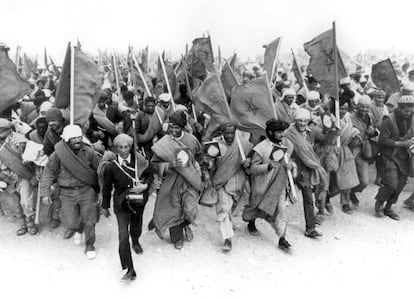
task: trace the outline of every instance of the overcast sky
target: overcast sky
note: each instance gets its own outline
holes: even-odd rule
[[[404,0],[383,1],[343,0],[313,0],[309,1],[289,0],[282,1],[276,0],[136,0],[0,0],[0,17],[2,25],[0,29],[0,41],[11,47],[11,56],[17,44],[22,45],[23,51],[34,57],[43,53],[43,46],[47,47],[48,52],[59,64],[63,58],[67,42],[80,40],[84,50],[96,54],[98,48],[111,50],[115,49],[126,51],[129,42],[136,48],[142,48],[149,44],[150,50],[166,50],[177,56],[184,52],[186,42],[190,45],[193,38],[210,33],[215,53],[219,44],[223,57],[229,57],[235,49],[242,59],[255,58],[257,54],[263,53],[262,46],[279,36],[283,37],[281,51],[302,48],[304,43],[332,26],[332,21],[336,20],[338,43],[339,47],[351,55],[368,48],[394,48],[414,54],[414,38],[412,37],[414,1]]]

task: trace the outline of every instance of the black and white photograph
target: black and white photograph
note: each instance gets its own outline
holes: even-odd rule
[[[62,301],[85,300],[355,300],[412,300],[412,262],[414,247],[414,41],[411,37],[414,2],[407,0],[384,1],[330,0],[261,0],[117,0],[0,0],[0,300]]]

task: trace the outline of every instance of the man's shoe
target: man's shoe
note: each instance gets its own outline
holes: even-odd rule
[[[184,227],[184,234],[187,241],[192,241],[194,237],[193,231],[192,230],[190,226],[188,225]]]
[[[322,236],[322,233],[318,231],[315,229],[310,229],[306,230],[304,235],[307,237],[312,238],[314,238]]]
[[[28,231],[30,235],[36,235],[38,233],[38,229],[36,225],[35,226],[34,222],[29,222],[27,225],[27,231]]]
[[[82,240],[82,233],[76,232],[75,231],[74,238],[74,244],[77,245],[77,246],[81,244]]]
[[[135,280],[137,275],[136,274],[135,270],[133,268],[132,270],[128,270],[127,273],[122,276],[121,281],[125,282],[126,281],[131,281]]]
[[[355,206],[353,207],[358,207],[360,202],[359,200],[354,193],[351,193],[350,197],[351,203]]]
[[[88,260],[91,260],[96,258],[96,252],[94,246],[86,246],[85,251],[86,257],[87,255]]]
[[[281,250],[285,252],[289,252],[290,250],[291,245],[290,244],[284,237],[281,237],[279,240],[278,246]]]
[[[320,215],[315,215],[315,224],[318,225],[322,225],[324,218],[324,216]]]
[[[75,231],[71,229],[66,229],[63,235],[63,239],[70,239],[75,233]]]
[[[22,225],[22,227],[21,225],[17,231],[16,230],[16,235],[19,236],[21,236],[27,233],[28,229],[27,229],[26,225]]]
[[[57,219],[51,219],[49,223],[50,228],[53,229],[58,228],[60,224],[60,221]]]
[[[380,218],[383,217],[384,217],[383,206],[384,205],[377,201],[375,203],[375,216]]]
[[[247,227],[247,229],[250,235],[254,236],[258,236],[260,235],[258,230],[257,229],[255,225],[255,221],[249,221]]]
[[[174,243],[174,248],[179,249],[177,250],[181,250],[183,248],[184,242],[183,240],[180,240]]]
[[[346,204],[342,206],[342,211],[347,214],[352,214],[353,212],[352,207],[351,209],[350,205]]]
[[[231,239],[225,239],[224,246],[223,244],[222,250],[223,252],[227,252],[231,251],[232,247],[232,244]]]
[[[384,215],[385,215],[391,218],[392,219],[396,220],[400,220],[400,216],[392,210],[391,209],[389,210],[384,210]]]
[[[325,205],[325,207],[327,211],[329,214],[333,214],[334,212],[333,206],[331,202],[329,201],[327,201]]]
[[[142,247],[139,242],[135,244],[134,243],[132,247],[135,253],[139,255],[143,254],[143,250]]]

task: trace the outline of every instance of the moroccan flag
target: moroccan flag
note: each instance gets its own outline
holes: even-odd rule
[[[237,87],[232,91],[231,98],[230,108],[233,118],[238,123],[238,128],[244,131],[261,134],[261,135],[265,134],[265,123],[270,119],[275,117],[273,112],[274,112],[271,102],[267,83],[265,77],[257,78]]]
[[[189,69],[188,71],[190,76],[194,78],[203,79],[206,77],[207,71],[213,72],[214,70],[213,66],[214,60],[210,38],[208,37],[206,38],[197,38],[193,40],[193,45],[190,50],[187,59],[187,64]]]
[[[230,63],[230,67],[234,70],[235,70],[237,59],[237,53],[234,53],[232,57],[231,58]]]
[[[338,87],[339,80],[347,76],[346,70],[337,47],[336,47],[338,62],[338,82],[335,82],[334,53],[333,28],[319,35],[312,40],[304,44],[304,50],[310,55],[309,68],[310,74],[320,82],[320,92],[323,94],[328,94],[332,96],[336,96],[336,91]]]
[[[52,68],[52,70],[55,76],[56,75],[59,79],[59,73],[58,69],[56,65],[50,56],[49,55],[50,64]]]
[[[140,88],[141,90],[146,92],[145,86],[143,81],[139,73],[138,69],[133,60],[132,56],[134,55],[131,48],[130,48],[129,53],[128,60],[128,64],[132,78],[132,81],[135,89],[136,89]],[[150,92],[153,88],[152,82],[150,77],[146,71],[142,70],[141,65],[140,63],[140,67],[144,78]]]
[[[30,93],[29,82],[23,80],[17,72],[15,64],[11,60],[8,55],[8,51],[9,49],[4,46],[0,46],[0,114],[4,112],[8,108],[25,95]]]
[[[296,79],[297,82],[300,86],[301,89],[305,84],[304,81],[302,74],[302,73],[298,64],[294,53],[292,49],[293,62],[292,63],[292,70]]]
[[[88,120],[93,108],[98,101],[101,91],[101,76],[97,66],[93,59],[75,47],[74,60],[74,123],[83,126]],[[71,73],[70,69],[71,57],[71,48],[69,43],[67,50],[60,79],[57,88],[55,104],[57,108],[70,108],[70,83]]]
[[[280,37],[273,41],[269,44],[265,46],[264,63],[263,69],[267,72],[268,78],[271,83],[272,80],[272,73],[275,62],[277,56],[277,52],[279,48],[280,41]]]
[[[226,61],[224,66],[223,67],[221,75],[221,79],[224,90],[227,97],[230,98],[232,90],[239,85],[241,81],[233,71],[227,61]]]
[[[229,114],[227,101],[221,90],[221,85],[219,77],[216,73],[209,73],[206,78],[193,94],[194,102],[195,107],[200,111],[204,112],[212,116],[220,122],[223,122],[230,119]]]
[[[157,97],[166,90],[166,82],[161,63],[160,58],[158,58],[158,65],[157,70],[158,68],[157,77],[157,83],[155,87],[154,88],[153,93],[154,97]],[[164,58],[165,57],[165,53],[163,51],[162,57],[167,75],[169,81],[170,89],[171,87],[171,92],[173,96],[175,95],[176,81],[176,77],[174,72],[174,68],[173,64]]]
[[[391,94],[395,92],[400,92],[400,87],[399,82],[390,59],[387,59],[372,65],[371,77],[375,85],[379,88],[384,90],[387,94]]]
[[[143,72],[148,74],[149,70],[149,53],[148,46],[146,46],[146,48],[141,51],[141,57],[140,68],[141,68]]]

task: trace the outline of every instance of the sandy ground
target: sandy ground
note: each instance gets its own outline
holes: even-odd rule
[[[360,195],[361,203],[359,208],[352,216],[341,213],[338,197],[334,198],[335,214],[327,217],[319,228],[324,234],[322,238],[316,240],[307,238],[303,235],[304,221],[301,203],[289,207],[290,219],[287,237],[293,247],[293,254],[285,254],[277,248],[278,239],[269,225],[262,221],[257,222],[261,237],[253,237],[248,234],[240,216],[240,206],[234,219],[235,235],[233,242],[233,251],[229,254],[223,254],[220,249],[222,243],[216,222],[214,209],[200,207],[194,241],[186,243],[182,251],[175,250],[172,245],[158,239],[155,233],[144,230],[141,240],[144,251],[143,255],[132,254],[138,275],[134,282],[125,284],[118,281],[122,275],[117,250],[117,227],[115,217],[102,218],[96,228],[97,238],[97,258],[91,261],[87,260],[83,252],[83,246],[75,246],[72,240],[62,240],[63,227],[50,231],[44,218],[40,235],[15,237],[17,224],[11,219],[0,215],[0,300],[42,300],[105,300],[119,298],[131,298],[145,300],[160,300],[164,298],[175,300],[258,300],[262,298],[280,300],[280,298],[295,300],[302,298],[309,300],[413,300],[412,280],[414,272],[414,213],[402,207],[402,200],[409,195],[408,191],[403,192],[396,207],[402,218],[401,222],[387,218],[379,219],[373,216],[373,199],[378,187],[371,185]],[[144,219],[145,228],[151,216],[154,202],[152,197],[146,209]],[[410,191],[412,183],[405,188]]]

